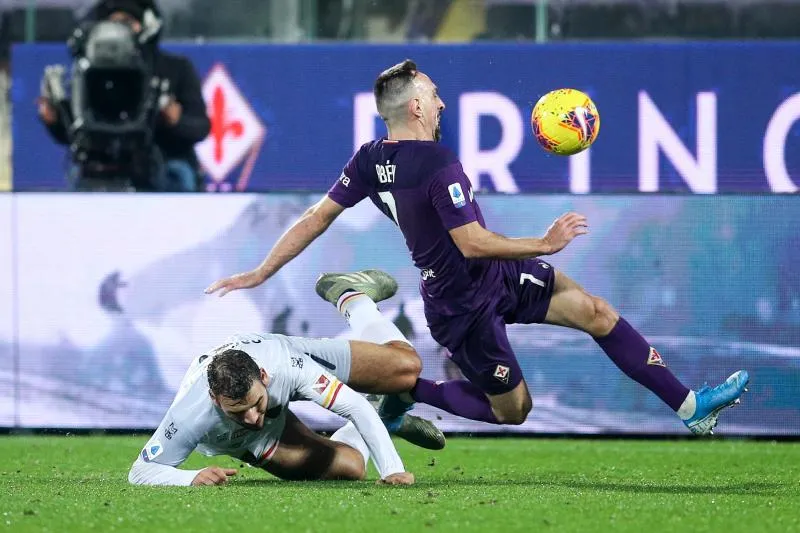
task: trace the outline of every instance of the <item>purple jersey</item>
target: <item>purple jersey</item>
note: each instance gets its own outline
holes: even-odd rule
[[[436,142],[407,140],[395,141],[381,139],[364,144],[346,165],[339,179],[327,193],[330,198],[343,207],[351,207],[368,196],[381,211],[398,225],[403,234],[414,263],[421,271],[420,291],[429,310],[442,315],[456,315],[471,311],[492,295],[493,291],[502,282],[498,261],[484,259],[466,259],[449,236],[449,230],[476,221],[485,228],[484,221],[478,204],[474,201],[472,187],[457,157],[447,148]]]

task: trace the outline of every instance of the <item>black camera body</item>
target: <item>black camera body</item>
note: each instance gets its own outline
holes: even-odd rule
[[[144,190],[156,188],[154,182],[163,170],[163,162],[154,142],[155,129],[161,106],[169,87],[155,76],[154,63],[155,55],[135,32],[125,23],[101,20],[89,22],[76,28],[68,43],[73,58],[69,96],[57,100],[62,107],[58,115],[64,120],[74,167],[79,175],[72,178],[79,182],[93,182],[104,188],[134,188]],[[51,94],[58,94],[60,80],[48,80],[47,72],[45,76]]]

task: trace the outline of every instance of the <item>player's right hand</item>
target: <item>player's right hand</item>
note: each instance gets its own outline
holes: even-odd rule
[[[585,216],[573,212],[569,212],[556,219],[548,229],[543,239],[550,247],[550,254],[556,253],[566,247],[576,236],[588,233],[588,222]]]
[[[258,270],[251,271],[237,274],[217,281],[204,290],[205,294],[212,294],[219,291],[219,298],[234,290],[252,288],[257,286],[266,281],[266,277]]]
[[[212,466],[202,470],[196,475],[191,484],[193,486],[202,486],[223,485],[228,482],[228,477],[233,476],[237,474],[237,469],[223,468]]]
[[[399,473],[392,474],[383,479],[378,480],[377,484],[396,485],[412,485],[416,482],[413,473],[407,472],[401,472]]]

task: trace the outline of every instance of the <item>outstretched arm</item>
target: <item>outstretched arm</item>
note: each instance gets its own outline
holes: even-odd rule
[[[558,218],[550,227],[542,238],[509,238],[485,229],[477,222],[471,222],[450,230],[451,237],[463,255],[467,258],[523,259],[556,253],[562,249],[577,236],[588,233],[588,225],[585,217],[575,213],[568,213]]]
[[[283,234],[264,260],[258,267],[251,271],[238,274],[215,282],[204,291],[209,295],[218,291],[220,297],[234,290],[258,286],[274,275],[285,265],[298,255],[330,226],[335,219],[343,212],[344,207],[326,196],[312,206]]]
[[[524,259],[557,253],[579,235],[588,233],[588,224],[585,216],[575,213],[566,213],[554,221],[542,238],[508,238],[488,230],[479,222],[479,213],[475,206],[471,184],[460,164],[453,164],[441,170],[432,178],[428,191],[431,203],[456,246],[465,258]]]
[[[195,485],[221,485],[227,482],[228,477],[236,474],[236,470],[213,466],[200,470],[185,470],[176,468],[184,462],[198,444],[188,423],[175,421],[169,412],[130,468],[128,476],[129,483],[139,485],[184,486]]]
[[[381,479],[391,481],[392,477],[405,472],[405,468],[386,428],[375,410],[366,398],[349,387],[307,356],[301,369],[294,368],[295,389],[294,400],[304,399],[312,401],[352,422],[364,440]]]

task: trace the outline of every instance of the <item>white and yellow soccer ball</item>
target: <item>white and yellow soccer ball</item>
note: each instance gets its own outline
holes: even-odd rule
[[[600,117],[593,101],[587,94],[575,89],[565,88],[552,91],[541,97],[533,108],[531,122],[533,133],[538,143],[547,151],[553,154],[567,156],[576,154],[586,149],[596,140],[600,127]]]

